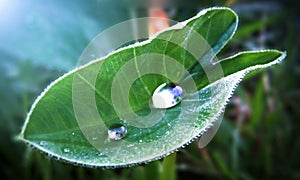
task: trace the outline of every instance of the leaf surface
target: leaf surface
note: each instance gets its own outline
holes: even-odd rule
[[[237,85],[247,72],[259,68],[263,68],[279,62],[284,58],[285,53],[274,50],[251,52],[244,52],[220,61],[216,60],[215,56],[234,34],[238,22],[236,14],[228,8],[213,8],[201,11],[197,16],[163,31],[146,41],[123,48],[74,70],[61,77],[48,86],[33,104],[21,133],[20,138],[37,148],[55,157],[71,162],[88,166],[101,166],[112,167],[127,166],[161,158],[188,144],[207,130],[220,115]],[[151,106],[151,97],[156,88],[166,82],[177,82],[184,90],[184,98],[179,105],[167,109],[157,109]],[[108,138],[108,128],[116,124],[121,124],[126,127],[127,133],[124,139],[117,142]]]

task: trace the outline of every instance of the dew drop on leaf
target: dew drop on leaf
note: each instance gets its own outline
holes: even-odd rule
[[[176,84],[171,82],[172,83],[164,83],[157,87],[152,96],[152,102],[154,107],[157,108],[169,108],[174,106],[180,103],[183,97],[183,88]]]
[[[125,127],[125,126],[119,124],[115,124],[111,126],[110,127],[108,131],[108,137],[113,140],[117,140],[116,141],[123,139],[126,136],[127,132],[126,128]]]
[[[47,146],[48,144],[48,143],[44,141],[40,141],[39,144],[42,146]]]
[[[69,148],[65,148],[62,150],[66,153],[69,153],[70,151],[70,149]]]

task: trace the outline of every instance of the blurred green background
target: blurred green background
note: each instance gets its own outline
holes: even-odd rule
[[[244,0],[197,0],[173,1],[158,1],[168,14],[170,19],[181,21],[193,16],[203,8],[214,6],[228,6],[234,9],[240,17],[240,23],[238,32],[218,57],[224,57],[243,50],[254,50],[271,48],[281,50],[286,50],[288,55],[284,62],[271,68],[248,75],[236,91],[227,108],[224,119],[217,134],[209,145],[203,149],[197,148],[197,143],[193,143],[186,148],[179,151],[176,158],[176,179],[183,179],[215,178],[222,179],[300,179],[300,110],[300,80],[299,41],[300,24],[299,15],[300,7],[297,0],[276,1]],[[20,132],[25,116],[34,100],[49,83],[61,75],[76,67],[77,60],[85,47],[98,33],[119,22],[133,18],[147,16],[147,10],[150,6],[148,1],[112,0],[46,0],[42,1],[34,0],[0,0],[0,175],[1,179],[133,179],[155,179],[156,169],[161,166],[161,161],[133,167],[113,170],[88,168],[76,166],[52,159],[36,150],[29,148],[23,143],[13,139]]]

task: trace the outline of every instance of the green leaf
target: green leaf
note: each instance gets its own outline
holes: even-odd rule
[[[125,47],[111,53],[105,57],[95,60],[64,75],[49,85],[33,104],[21,133],[20,138],[31,145],[57,158],[70,162],[87,166],[117,167],[152,161],[165,156],[188,144],[206,131],[220,115],[237,85],[247,72],[259,68],[263,68],[279,62],[284,58],[285,53],[273,50],[254,52],[244,52],[220,61],[216,60],[215,54],[219,52],[233,35],[236,29],[238,20],[236,14],[229,8],[210,8],[202,11],[196,16],[163,31],[146,41]],[[153,93],[158,86],[167,82],[176,82],[184,89],[184,99],[177,105],[167,109],[157,109],[151,105],[151,98]],[[126,128],[127,133],[124,139],[117,141],[108,138],[108,129],[112,126],[120,123]]]

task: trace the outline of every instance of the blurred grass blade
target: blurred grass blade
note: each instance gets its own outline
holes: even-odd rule
[[[250,35],[251,34],[264,28],[271,24],[272,24],[284,17],[283,15],[284,15],[283,13],[279,13],[271,17],[264,19],[257,20],[251,23],[249,23],[240,28],[238,32],[236,34],[234,38],[235,41],[240,40]]]
[[[159,179],[160,175],[161,177],[162,166],[160,161],[154,161],[150,163],[145,165],[145,172],[146,180]]]
[[[176,153],[172,153],[172,154],[164,158],[163,162],[162,163],[162,171],[161,175],[160,180],[176,180]]]

